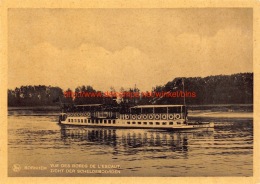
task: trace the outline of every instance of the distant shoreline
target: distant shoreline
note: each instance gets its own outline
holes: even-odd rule
[[[216,111],[220,110],[221,111],[225,111],[226,109],[227,113],[229,111],[235,110],[233,111],[239,110],[240,113],[243,109],[246,110],[253,109],[253,104],[208,104],[206,105],[186,105],[189,109],[190,111],[203,110],[211,110]],[[47,110],[45,111],[54,110],[59,110],[61,109],[60,106],[56,105],[58,106],[10,106],[8,107],[8,111],[13,110]]]
[[[249,119],[253,119],[253,112],[192,112],[187,115],[191,118],[225,118],[230,119],[234,118]]]
[[[46,111],[59,110],[61,109],[60,106],[16,106],[14,107],[13,105],[12,107],[8,107],[8,111],[17,110],[37,110]]]
[[[202,112],[192,112],[188,114],[188,119],[193,121],[200,120],[215,121],[217,118],[218,120],[219,121],[227,121],[236,119],[237,120],[253,120],[253,112],[231,112],[215,112],[207,113],[200,111]],[[32,112],[30,113],[21,111],[17,113],[15,111],[17,110],[12,110],[14,111],[9,111],[8,116],[59,116],[59,112],[36,112]]]
[[[189,119],[197,119],[201,118],[212,119],[216,118],[223,119],[253,119],[253,104],[225,104],[221,105],[217,104],[219,105],[193,105],[189,106],[189,111],[188,115]],[[58,116],[61,110],[59,106],[35,106],[33,107],[8,107],[9,115],[24,116],[46,116],[44,115]]]

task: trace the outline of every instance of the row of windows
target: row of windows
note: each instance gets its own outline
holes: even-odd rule
[[[131,108],[131,113],[134,114],[142,114],[159,113],[178,113],[185,112],[186,110],[185,106],[182,106],[178,107],[158,107],[154,108],[156,107],[144,108]]]
[[[68,122],[72,122],[85,123],[90,123],[95,124],[93,123],[99,124],[97,123],[104,124],[102,123],[107,124],[115,124],[116,122],[115,120],[99,119],[87,119],[89,120],[85,119],[68,119]],[[133,122],[128,121],[127,124],[134,124],[143,125],[141,124],[146,125],[153,125],[154,123],[154,122],[137,122],[133,121]],[[161,122],[163,123],[157,122],[156,123],[155,121],[155,125],[167,125],[167,122]],[[173,122],[169,122],[168,125],[172,125],[174,124]],[[177,122],[177,124],[181,124],[181,122]]]
[[[103,124],[101,123],[108,124],[114,124],[117,122],[114,120],[108,120],[104,119],[106,120],[100,119],[87,119],[89,120],[85,119],[68,119],[68,122],[73,122],[84,123],[88,123],[86,122],[91,123],[99,123]]]
[[[127,124],[135,124],[142,125],[140,124],[147,125],[148,125],[148,122],[129,122],[128,120]],[[155,121],[155,125],[161,125],[160,122],[156,122]],[[167,122],[162,122],[162,125],[167,125]],[[149,125],[153,125],[154,123],[154,122],[149,122]],[[173,122],[169,122],[168,126],[169,125],[173,125]],[[181,124],[181,122],[177,122],[177,124]]]
[[[86,123],[86,119],[82,120],[84,119],[68,119],[68,122],[77,122],[81,123],[79,122],[83,123],[84,120],[84,123]]]

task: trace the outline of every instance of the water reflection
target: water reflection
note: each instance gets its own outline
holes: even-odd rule
[[[253,170],[253,124],[252,120],[220,122],[216,121],[215,128],[210,131],[195,130],[191,132],[168,131],[140,129],[87,128],[89,127],[68,126],[58,126],[56,117],[48,116],[8,116],[8,163],[10,176],[57,176],[57,173],[51,173],[47,171],[23,170],[17,173],[12,170],[13,164],[19,164],[22,166],[33,165],[39,165],[48,166],[53,163],[66,164],[101,164],[117,164],[121,165],[122,172],[121,176],[166,176],[170,177],[175,176],[252,176]],[[92,175],[83,175],[60,173],[60,176],[94,176]]]
[[[167,149],[173,151],[177,151],[188,152],[188,148],[189,140],[198,137],[206,137],[214,139],[214,131],[207,131],[185,132],[179,132],[167,131],[155,130],[133,129],[122,129],[100,128],[86,128],[69,126],[61,126],[61,137],[63,141],[67,143],[78,142],[83,142],[94,143],[97,145],[104,145],[112,147],[116,149],[120,147],[130,151],[134,148],[144,151],[144,148],[159,148]],[[147,149],[145,149],[145,151],[150,151]]]

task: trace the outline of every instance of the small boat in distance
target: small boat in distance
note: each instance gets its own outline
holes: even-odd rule
[[[187,117],[187,109],[185,105],[141,105],[123,109],[117,108],[108,107],[104,105],[100,104],[89,104],[87,105],[75,105],[68,108],[60,115],[59,120],[60,125],[72,125],[92,127],[103,127],[126,128],[138,128],[142,129],[146,128],[153,129],[186,129],[209,128],[213,128],[215,123],[209,122],[200,123],[196,122],[188,122]]]

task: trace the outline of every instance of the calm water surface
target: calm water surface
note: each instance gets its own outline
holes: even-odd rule
[[[252,176],[253,172],[253,120],[234,120],[225,121],[215,120],[216,126],[213,130],[205,131],[198,130],[188,132],[133,129],[119,129],[58,126],[56,116],[45,114],[47,115],[36,116],[28,115],[24,116],[8,115],[8,150],[9,176],[121,176]],[[103,169],[113,173],[95,173]],[[97,168],[99,167],[117,167],[113,168]],[[55,169],[52,164],[57,164]],[[88,168],[91,166],[96,168]]]

